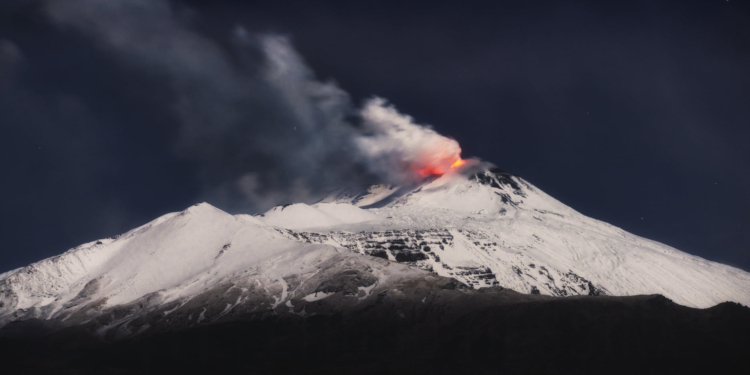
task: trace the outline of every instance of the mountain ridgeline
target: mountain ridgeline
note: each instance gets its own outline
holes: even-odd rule
[[[261,215],[232,215],[204,203],[164,216],[121,235],[84,244],[54,257],[0,275],[0,350],[8,356],[3,366],[10,371],[29,373],[87,372],[137,373],[211,371],[219,369],[252,373],[597,373],[690,373],[747,368],[750,342],[750,274],[735,268],[705,260],[584,216],[547,195],[522,178],[474,160],[454,172],[429,178],[411,187],[376,185],[362,192],[337,191],[314,205],[294,204],[276,207]]]

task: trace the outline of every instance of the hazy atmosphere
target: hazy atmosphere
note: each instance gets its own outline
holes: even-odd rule
[[[278,204],[315,201],[337,188],[363,188],[373,183],[407,184],[421,172],[445,169],[462,158],[479,158],[520,176],[579,212],[703,258],[750,270],[750,146],[750,7],[741,1],[638,1],[625,3],[535,2],[534,8],[514,3],[421,2],[334,2],[99,0],[60,1],[7,1],[0,5],[0,161],[3,171],[0,273],[51,256],[83,243],[122,233],[159,216],[204,201],[232,213],[258,213]]]

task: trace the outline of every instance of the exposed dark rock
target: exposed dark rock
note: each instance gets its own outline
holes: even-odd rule
[[[382,250],[374,250],[370,252],[367,254],[376,257],[382,258],[387,260],[388,258],[386,251]]]
[[[589,280],[588,285],[589,292],[588,295],[591,296],[596,296],[603,295],[603,292],[599,289],[597,289]]]
[[[396,261],[401,262],[414,262],[427,259],[427,257],[425,254],[418,252],[396,252],[395,257]]]
[[[322,282],[314,292],[333,293],[337,293],[341,292],[345,295],[356,295],[359,291],[358,287],[366,287],[373,284],[378,280],[372,274],[353,269],[341,272]]]

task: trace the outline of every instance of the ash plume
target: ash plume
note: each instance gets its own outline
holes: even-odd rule
[[[460,159],[461,149],[457,141],[439,134],[428,126],[416,124],[410,116],[400,113],[383,98],[376,97],[367,101],[361,111],[365,134],[354,138],[359,151],[368,161],[370,168],[381,176],[398,183],[411,183],[415,177],[420,177],[413,171],[443,172],[449,169],[456,161]]]
[[[414,170],[436,163],[444,169],[460,157],[460,149],[455,141],[440,135],[430,128],[415,124],[409,116],[400,114],[382,98],[369,99],[361,109],[354,105],[349,95],[334,83],[319,80],[293,47],[288,37],[274,34],[253,34],[240,26],[228,27],[226,38],[218,38],[201,31],[195,24],[196,13],[164,0],[67,0],[43,2],[41,8],[45,16],[60,30],[78,33],[128,69],[134,69],[159,90],[163,114],[175,135],[173,152],[199,166],[199,175],[204,187],[204,199],[233,211],[262,210],[277,204],[289,202],[311,202],[334,189],[362,187],[374,182],[402,183],[414,179]]]

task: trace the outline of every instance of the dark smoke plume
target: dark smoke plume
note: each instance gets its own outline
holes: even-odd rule
[[[175,125],[174,153],[197,164],[206,200],[232,210],[255,211],[286,202],[310,202],[335,189],[362,187],[374,182],[402,183],[412,178],[413,169],[434,163],[451,165],[461,154],[457,143],[399,113],[380,98],[371,99],[360,109],[353,104],[348,94],[335,84],[318,80],[284,35],[248,33],[242,26],[233,26],[222,41],[207,35],[194,25],[195,13],[164,0],[67,0],[41,2],[39,8],[44,16],[62,31],[77,33],[127,69],[134,70],[158,87],[161,115]],[[122,92],[140,92],[129,87]]]

